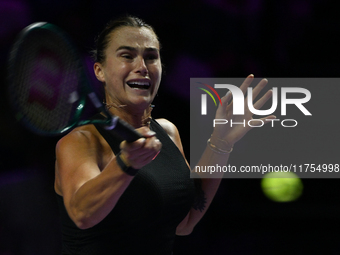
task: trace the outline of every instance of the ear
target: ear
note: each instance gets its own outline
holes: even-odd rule
[[[93,67],[94,68],[94,72],[98,80],[102,82],[105,82],[105,79],[103,67],[99,62],[96,62]]]

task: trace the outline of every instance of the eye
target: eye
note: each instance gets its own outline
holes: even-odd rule
[[[149,54],[144,57],[145,60],[157,60],[159,58],[158,54],[154,54],[156,53],[152,54]]]
[[[133,56],[130,54],[122,54],[121,56],[122,58],[129,59],[129,60],[133,59]]]

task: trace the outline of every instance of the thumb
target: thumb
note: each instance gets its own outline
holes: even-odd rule
[[[136,129],[143,137],[148,138],[155,136],[156,134],[155,132],[151,130],[147,127],[142,127],[137,129]]]

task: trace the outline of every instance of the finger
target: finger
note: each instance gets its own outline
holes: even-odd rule
[[[151,156],[155,156],[156,153],[161,150],[162,146],[162,143],[155,137],[154,137],[147,140],[145,145],[144,146],[140,151],[140,155],[141,157],[145,157],[151,155]]]
[[[224,95],[221,99],[222,103],[222,106],[220,105],[219,104],[218,111],[225,111],[229,104],[229,102],[232,98],[232,94],[231,91],[228,91],[225,96]]]
[[[156,133],[148,128],[149,127],[143,127],[136,129],[143,137],[152,137],[156,135]]]
[[[147,139],[143,147],[137,150],[131,151],[129,151],[129,160],[136,160],[147,157],[154,157],[158,151],[160,151],[162,146],[161,142],[155,137],[153,137],[148,139]]]
[[[253,88],[252,95],[252,100],[256,100],[255,99],[262,90],[268,83],[268,80],[266,79],[262,79],[254,89]]]
[[[231,91],[228,91],[225,96],[224,95],[221,99],[222,103],[222,105],[226,104],[227,106],[229,102],[232,98],[232,94]]]
[[[147,140],[146,148],[150,148],[153,152],[157,152],[161,150],[162,146],[162,144],[159,139],[156,138],[158,137],[152,137],[152,138]]]
[[[254,75],[253,74],[249,74],[251,75],[248,75],[246,79],[244,81],[240,87],[240,88],[245,96],[245,93],[246,95],[247,89],[250,85],[254,79]]]
[[[122,141],[120,145],[120,149],[123,150],[131,152],[135,151],[143,147],[146,141],[146,138],[141,138],[133,142],[129,143],[125,141]]]
[[[160,150],[158,151],[154,151],[148,151],[142,154],[137,157],[129,158],[128,160],[131,164],[132,165],[136,167],[136,168],[140,168],[151,162],[151,161],[155,159],[160,152]],[[136,154],[132,154],[131,157],[134,156],[136,156]]]
[[[258,110],[261,109],[264,104],[271,98],[273,93],[272,90],[267,91],[254,105],[254,108]]]
[[[128,165],[133,167],[134,168],[138,169],[142,167],[151,161],[152,157],[153,156],[149,154],[151,153],[144,153],[143,155],[143,152],[135,153],[128,152],[123,150],[121,153]]]

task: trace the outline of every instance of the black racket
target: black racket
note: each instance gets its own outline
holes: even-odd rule
[[[77,50],[65,32],[56,26],[45,22],[38,22],[30,25],[21,31],[14,45],[10,55],[9,64],[9,95],[10,101],[14,108],[17,119],[33,132],[42,135],[55,135],[63,133],[77,126],[89,124],[100,124],[105,125],[105,128],[112,130],[130,143],[142,137],[133,127],[116,116],[112,116],[105,108],[91,87],[83,63]],[[86,102],[91,102],[97,110],[105,115],[105,119],[91,119],[81,120],[81,116],[83,112]]]

